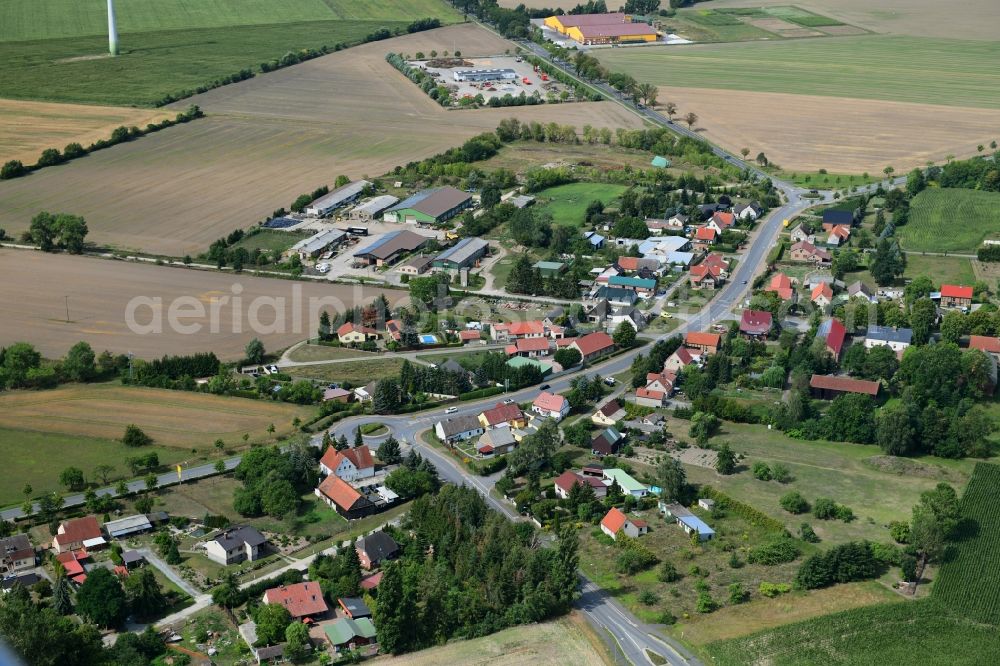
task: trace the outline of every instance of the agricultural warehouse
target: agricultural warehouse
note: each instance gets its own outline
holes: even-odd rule
[[[655,42],[658,38],[657,30],[645,23],[632,23],[624,13],[611,13],[607,14],[589,14],[547,17],[543,22],[546,26],[582,44],[588,45],[627,42]]]
[[[390,195],[382,195],[368,200],[353,208],[349,213],[349,218],[355,220],[372,221],[388,208],[399,202],[397,197]]]
[[[557,276],[566,270],[566,264],[562,262],[541,261],[534,263],[533,268],[539,271],[539,272],[543,278],[549,278]]]
[[[472,204],[472,196],[455,188],[445,187],[428,189],[415,194],[387,210],[383,219],[388,222],[399,222],[437,224],[447,221]]]
[[[371,185],[367,180],[360,180],[343,186],[334,190],[312,202],[304,211],[309,215],[323,217],[338,208],[354,201],[360,197],[365,189]]]
[[[434,258],[433,267],[455,270],[474,266],[479,259],[487,254],[489,247],[488,243],[480,238],[472,237],[463,239]]]
[[[407,230],[403,230],[385,234],[364,248],[354,253],[354,257],[364,260],[370,265],[380,266],[393,263],[402,255],[416,250],[427,244],[428,238]]]
[[[453,74],[454,80],[460,82],[474,81],[478,82],[483,81],[513,80],[519,77],[514,69],[504,68],[502,69],[479,69],[455,71]]]
[[[340,245],[347,237],[347,233],[343,231],[335,229],[322,231],[298,242],[289,249],[288,254],[298,254],[301,261],[317,257],[328,248],[334,248]]]
[[[122,538],[130,535],[152,530],[152,525],[146,515],[140,514],[104,523],[104,528],[110,538]]]

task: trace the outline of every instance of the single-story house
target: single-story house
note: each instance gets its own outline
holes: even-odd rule
[[[594,332],[576,339],[569,346],[577,350],[585,361],[591,360],[609,352],[613,351],[615,345],[611,337],[607,333],[601,332]]]
[[[484,426],[481,424],[477,416],[471,415],[466,415],[443,419],[435,424],[435,433],[440,440],[445,443],[450,445],[455,442],[469,439],[482,434],[485,430]]]
[[[329,611],[319,583],[314,581],[308,581],[288,585],[284,585],[266,590],[261,601],[266,604],[274,604],[284,607],[289,613],[293,620],[309,617],[314,618],[326,615]]]
[[[376,340],[380,337],[378,331],[372,328],[359,325],[352,322],[347,322],[338,327],[337,332],[338,340],[343,344],[359,344],[371,340]]]
[[[635,290],[630,288],[609,286],[600,286],[593,296],[595,300],[606,300],[613,305],[628,306],[633,306],[639,301],[639,296]],[[617,276],[608,277],[609,281]]]
[[[550,278],[555,277],[563,273],[567,267],[564,262],[538,261],[533,265],[533,269],[537,270],[543,278]]]
[[[801,241],[792,245],[789,255],[791,261],[808,262],[820,265],[827,265],[831,262],[832,258],[829,252],[818,248],[807,241]]]
[[[657,283],[656,279],[646,279],[638,277],[618,275],[609,278],[608,283],[609,287],[620,287],[634,291],[640,298],[648,298],[655,295]]]
[[[363,444],[360,446],[339,451],[332,447],[328,448],[320,460],[320,472],[324,475],[334,474],[344,480],[350,482],[372,477],[375,473],[375,467],[372,454],[368,446]]]
[[[535,399],[532,404],[532,411],[542,416],[551,418],[558,421],[564,418],[569,414],[570,408],[568,400],[564,396],[546,391],[542,391]]]
[[[663,368],[664,372],[671,372],[679,375],[685,367],[700,361],[701,353],[683,346],[677,349],[665,360]]]
[[[821,308],[826,308],[832,303],[833,297],[833,291],[829,284],[825,283],[820,283],[815,286],[811,293],[811,299],[814,304]]]
[[[254,561],[261,558],[266,539],[257,529],[249,526],[237,526],[228,528],[209,541],[205,542],[206,555],[210,560],[223,565],[228,565],[245,561]]]
[[[833,225],[842,225],[853,226],[855,211],[831,209],[826,209],[823,213],[822,221],[824,225],[828,224]]]
[[[520,338],[505,347],[505,353],[509,356],[518,356],[530,358],[535,358],[548,355],[550,351],[550,339],[544,338]]]
[[[334,388],[328,388],[324,389],[322,400],[324,402],[332,402],[347,403],[351,401],[353,397],[353,392],[339,387]]]
[[[856,281],[848,287],[847,292],[849,298],[861,297],[865,298],[871,302],[877,302],[877,297],[873,295],[867,285],[860,281]]]
[[[622,469],[613,468],[603,470],[604,483],[609,486],[613,483],[617,483],[624,493],[632,495],[633,497],[640,498],[648,494],[649,488],[636,480]]]
[[[602,498],[606,496],[607,487],[603,482],[601,478],[590,475],[580,474],[567,470],[557,477],[554,483],[554,489],[557,496],[562,499],[566,499],[574,485],[581,485],[590,486],[594,491],[596,498]]]
[[[338,651],[345,649],[353,649],[357,647],[376,643],[376,629],[370,618],[364,617],[357,620],[346,618],[340,618],[331,623],[323,625],[323,631],[331,645]]]
[[[412,276],[418,276],[427,272],[431,267],[434,261],[434,257],[421,255],[414,257],[399,265],[395,270],[399,273]]]
[[[697,290],[705,289],[712,290],[716,289],[723,281],[722,270],[715,266],[710,265],[703,263],[690,267],[688,277],[691,288]]]
[[[659,510],[669,519],[674,520],[688,535],[697,533],[700,541],[704,541],[712,539],[715,534],[713,529],[689,510],[681,505],[676,503],[666,503],[660,500],[659,505]]]
[[[619,531],[632,538],[636,538],[641,535],[647,533],[648,527],[646,522],[638,519],[630,519],[621,511],[613,506],[602,519],[600,525],[602,532],[616,540]]]
[[[729,229],[732,228],[735,223],[735,216],[733,213],[725,212],[715,212],[705,227],[713,229],[720,234]]]
[[[477,442],[477,450],[480,455],[485,458],[506,454],[514,450],[519,442],[510,428],[495,428],[484,433]]]
[[[363,568],[369,570],[381,565],[385,561],[396,558],[399,553],[399,547],[393,538],[380,529],[366,536],[360,538],[355,542],[355,547]]]
[[[123,566],[124,565],[126,569],[130,571],[143,565],[146,564],[146,557],[141,553],[134,550],[127,550],[122,553]]]
[[[818,398],[830,400],[847,393],[857,393],[877,397],[881,385],[879,381],[867,381],[844,376],[813,374],[810,381],[811,393]]]
[[[736,205],[733,209],[734,215],[739,219],[744,221],[749,220],[756,220],[762,212],[762,208],[757,201],[752,201],[748,203]]]
[[[969,340],[969,348],[982,351],[996,358],[1000,357],[1000,338],[978,335],[970,335]]]

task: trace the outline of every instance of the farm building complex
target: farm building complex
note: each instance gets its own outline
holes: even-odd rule
[[[588,14],[552,16],[544,20],[545,26],[581,44],[589,45],[628,42],[655,42],[659,38],[656,31],[650,24],[634,22],[625,13],[608,13],[604,14]]]
[[[457,270],[474,266],[478,260],[488,252],[488,243],[480,238],[472,237],[463,239],[433,259],[433,267]]]
[[[384,215],[384,221],[389,222],[404,222],[414,224],[437,224],[447,221],[472,204],[472,196],[455,188],[446,186],[424,190],[389,208]]]
[[[424,246],[429,240],[425,237],[408,230],[402,230],[385,234],[367,246],[355,252],[353,256],[371,265],[380,266],[393,263],[405,254],[412,252]]]

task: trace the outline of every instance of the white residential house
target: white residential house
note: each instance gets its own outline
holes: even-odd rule
[[[206,555],[211,560],[224,566],[245,561],[255,561],[261,557],[262,547],[267,543],[265,538],[257,529],[247,526],[241,526],[227,529],[205,544]]]
[[[367,445],[362,445],[358,447],[338,451],[332,447],[328,448],[320,461],[320,471],[325,477],[334,474],[348,483],[368,478],[375,477],[375,467],[371,451]]]

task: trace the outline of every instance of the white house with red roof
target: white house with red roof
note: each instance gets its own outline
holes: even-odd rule
[[[549,355],[551,348],[551,341],[546,337],[518,338],[514,343],[510,344],[505,347],[505,352],[509,357],[516,356],[535,358]]]
[[[773,315],[768,311],[759,311],[747,309],[742,312],[739,328],[742,334],[747,337],[752,338],[766,338],[770,331],[773,325]]]
[[[375,476],[375,467],[371,452],[368,446],[364,444],[358,447],[338,451],[332,447],[328,448],[320,460],[320,471],[325,476],[333,474],[347,482],[352,482]]]
[[[106,544],[101,528],[95,516],[91,515],[84,517],[68,520],[59,524],[52,546],[57,554],[75,550],[98,548]]]
[[[796,294],[791,278],[783,273],[778,272],[773,276],[763,291],[776,293],[782,301],[794,301]]]
[[[689,280],[691,288],[697,290],[705,289],[714,290],[723,282],[722,274],[722,270],[716,266],[708,265],[703,263],[693,266],[689,270]]]
[[[708,226],[704,226],[696,229],[693,236],[693,240],[696,247],[704,249],[708,246],[712,245],[716,242],[718,231],[714,228]]]
[[[520,408],[516,403],[507,404],[501,403],[497,403],[493,408],[486,410],[479,415],[479,421],[485,430],[501,427],[523,428],[526,424],[527,420]]]
[[[534,400],[531,407],[532,411],[541,416],[548,417],[556,420],[560,420],[569,414],[570,408],[568,400],[559,394],[543,391]]]
[[[832,258],[829,252],[818,248],[812,244],[806,241],[801,241],[791,246],[790,253],[789,252],[791,261],[802,262],[808,262],[820,265],[827,265],[831,262]]]
[[[564,337],[564,328],[553,324],[547,320],[531,320],[519,322],[499,322],[491,325],[491,337],[496,343],[525,338],[538,338],[547,337],[553,339],[558,339]]]
[[[675,387],[677,376],[674,372],[665,372],[656,373],[648,373],[646,378],[647,382],[646,386],[636,389],[636,403],[644,406],[657,407],[663,406],[668,398],[673,394]]]
[[[717,333],[713,333],[701,331],[691,331],[686,334],[684,345],[687,349],[697,350],[706,355],[717,353],[721,345],[721,335]]]
[[[969,340],[969,348],[979,350],[998,358],[1000,358],[1000,338],[978,335],[970,335]]]
[[[630,537],[634,538],[647,533],[648,527],[645,521],[630,518],[617,508],[612,507],[602,519],[600,525],[602,532],[614,539],[616,539],[619,532],[623,533]]]
[[[846,328],[839,320],[832,318],[821,323],[817,331],[817,336],[825,341],[827,349],[835,359],[839,359],[846,337]]]

